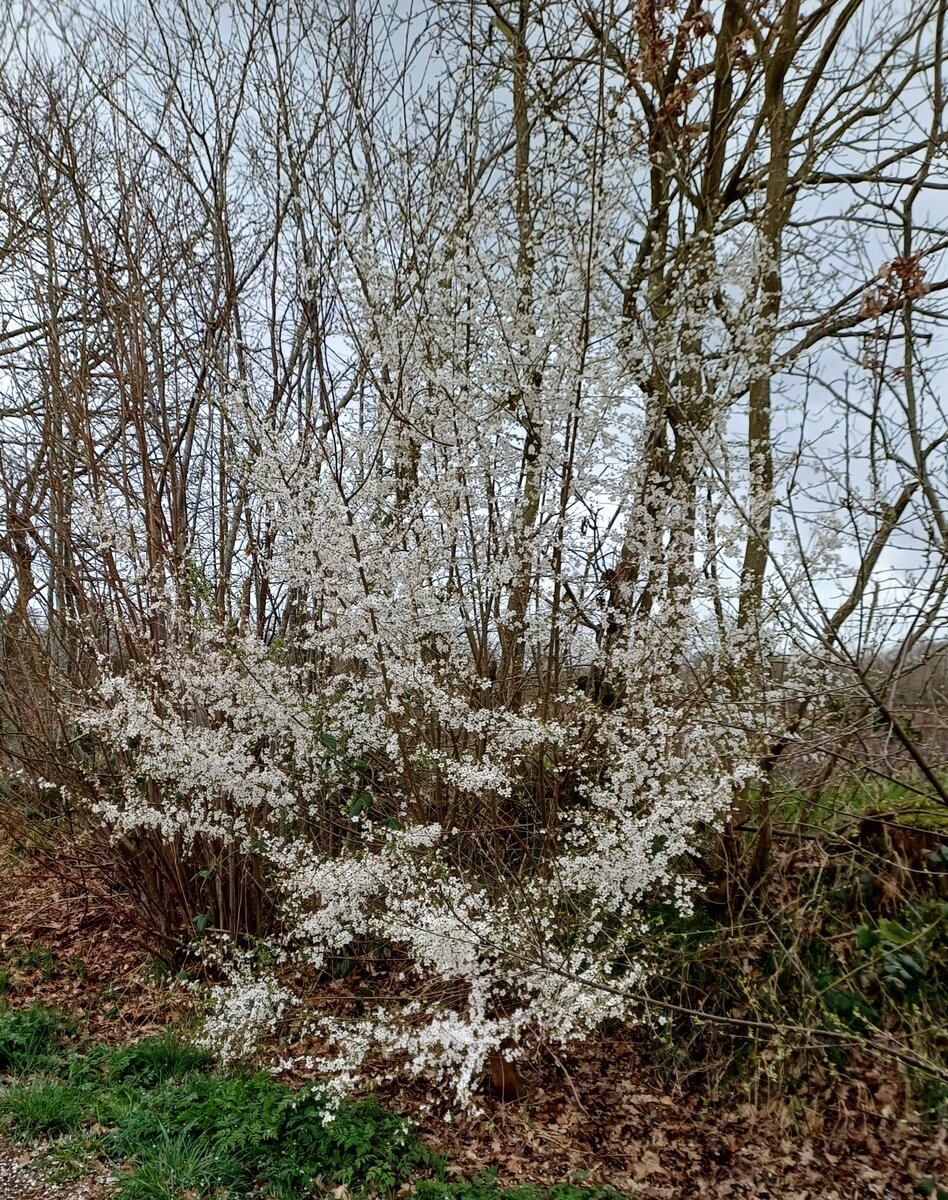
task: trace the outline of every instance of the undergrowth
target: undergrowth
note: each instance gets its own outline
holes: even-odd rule
[[[126,1047],[67,1044],[67,1027],[59,1017],[37,1007],[22,1011],[0,1011],[0,1052],[5,1083],[0,1090],[0,1122],[10,1136],[21,1141],[49,1140],[47,1167],[59,1178],[82,1177],[98,1159],[113,1168],[119,1200],[222,1200],[258,1196],[287,1200],[340,1191],[340,1186],[355,1197],[414,1193],[426,1200],[618,1200],[618,1193],[563,1184],[545,1191],[531,1186],[504,1190],[490,1171],[465,1182],[444,1182],[445,1163],[425,1148],[405,1120],[385,1111],[371,1098],[332,1107],[318,1084],[295,1090],[264,1073],[214,1071],[207,1055],[167,1032]]]
[[[16,1013],[7,1008],[0,1009],[0,1075],[36,1073],[61,1063],[64,1055],[64,1048],[70,1032],[68,1021],[36,1004],[24,1010]]]
[[[905,1099],[931,1121],[948,1113],[948,824],[944,809],[911,790],[861,788],[820,797],[818,814],[807,798],[785,794],[769,870],[759,886],[728,904],[698,900],[690,918],[664,913],[659,939],[661,967],[651,987],[656,998],[711,1017],[707,1022],[681,1015],[658,1030],[654,1044],[658,1061],[673,1075],[700,1077],[703,1085],[755,1094],[779,1092],[791,1101],[817,1085],[840,1088],[877,1079],[886,1071],[898,1079]],[[713,1021],[717,1016],[750,1022],[739,1030]]]
[[[532,1184],[520,1185],[502,1192],[498,1190],[495,1171],[485,1171],[468,1181],[450,1183],[436,1182],[423,1182],[417,1185],[414,1195],[420,1200],[497,1200],[498,1196],[503,1196],[504,1200],[617,1200],[618,1194],[611,1189],[601,1187],[585,1188],[569,1183],[555,1185],[545,1191]]]

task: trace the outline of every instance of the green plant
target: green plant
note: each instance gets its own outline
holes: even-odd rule
[[[920,985],[928,973],[928,961],[924,943],[929,929],[919,930],[908,928],[899,921],[880,919],[875,926],[862,924],[856,932],[856,946],[863,951],[878,951],[873,964],[875,980],[892,993],[908,1000],[917,997]]]
[[[255,1195],[294,1200],[311,1195],[315,1179],[358,1197],[393,1193],[410,1182],[424,1200],[622,1200],[611,1189],[578,1187],[570,1182],[545,1191],[528,1184],[504,1190],[493,1172],[482,1173],[469,1182],[418,1182],[418,1174],[444,1175],[444,1163],[427,1151],[404,1120],[382,1109],[373,1098],[331,1106],[324,1090],[315,1084],[295,1090],[263,1073],[214,1071],[207,1055],[169,1032],[118,1049],[103,1045],[68,1046],[64,1022],[36,1006],[22,1013],[0,1013],[0,1041],[36,1074],[0,1092],[0,1116],[15,1138],[59,1137],[45,1157],[46,1168],[61,1180],[87,1173],[91,1159],[103,1159],[121,1169],[118,1196],[123,1200],[240,1200]]]
[[[214,1146],[192,1135],[161,1131],[155,1139],[140,1146],[133,1160],[132,1169],[123,1176],[117,1193],[123,1200],[177,1200],[183,1196],[217,1196],[229,1194],[242,1180],[243,1171],[238,1159],[224,1155]]]
[[[687,919],[667,910],[653,910],[655,969],[648,989],[656,997],[709,1015],[710,1021],[675,1020],[655,1032],[655,1056],[670,1072],[713,1073],[720,1086],[794,1093],[812,1067],[825,1063],[840,1082],[868,1055],[900,1042],[908,1055],[943,1063],[946,1047],[942,1034],[948,1006],[948,921],[942,848],[948,841],[943,812],[938,829],[932,807],[918,804],[924,823],[909,823],[909,813],[900,809],[896,820],[876,812],[852,815],[853,796],[826,795],[822,827],[806,823],[807,838],[786,837],[772,853],[766,885],[750,893],[733,893],[727,907],[711,888]],[[928,1079],[913,1076],[908,1082],[923,1111],[933,1114],[944,1106]],[[778,809],[789,822],[805,800],[793,792],[779,798]],[[716,1023],[718,1017],[758,1022],[753,1031]],[[812,1030],[812,1036],[780,1037],[776,1031],[786,1025]]]
[[[948,1189],[940,1187],[934,1179],[926,1178],[916,1183],[916,1191],[921,1195],[925,1197],[929,1197],[933,1200],[948,1200]]]
[[[346,1186],[361,1185],[391,1188],[428,1157],[402,1120],[384,1112],[371,1100],[341,1107],[331,1120],[322,1090],[308,1087],[296,1093],[264,1074],[200,1074],[193,1071],[170,1082],[122,1094],[99,1108],[99,1121],[116,1126],[105,1142],[110,1157],[139,1162],[142,1149],[167,1137],[199,1140],[225,1163],[240,1162],[243,1181],[248,1188],[258,1179],[274,1197],[291,1197],[306,1191],[317,1174]]]
[[[151,1087],[208,1067],[212,1060],[210,1054],[183,1041],[169,1032],[137,1042],[115,1053],[108,1065],[110,1076],[116,1080],[131,1081],[142,1087]]]
[[[64,1182],[82,1178],[88,1175],[92,1163],[103,1156],[102,1141],[102,1134],[81,1130],[71,1136],[58,1138],[41,1158],[42,1164],[54,1182]]]
[[[142,970],[141,974],[143,979],[149,982],[158,983],[164,983],[171,977],[171,971],[168,962],[158,957],[152,957],[147,964]]]
[[[40,941],[36,941],[29,946],[23,945],[14,948],[13,955],[14,966],[23,971],[39,970],[44,979],[50,979],[55,973],[55,962],[53,954],[50,948]]]
[[[263,1143],[259,1163],[260,1177],[276,1196],[290,1196],[307,1180],[318,1174],[349,1187],[356,1185],[386,1190],[391,1189],[429,1161],[429,1156],[402,1119],[386,1112],[372,1099],[341,1106],[329,1122],[326,1118],[326,1101],[318,1089],[308,1089],[295,1095],[282,1110],[278,1138],[271,1143]]]
[[[450,1183],[425,1181],[417,1184],[413,1194],[416,1200],[624,1200],[619,1193],[608,1187],[582,1187],[569,1183],[557,1184],[548,1189],[542,1189],[533,1184],[524,1184],[505,1189],[498,1185],[496,1168],[477,1173],[471,1180]]]
[[[68,1025],[62,1019],[38,1005],[34,1005],[24,1010],[16,1011],[6,1008],[0,1009],[0,1073],[11,1074],[24,1074],[50,1069],[51,1064],[60,1060],[63,1043],[68,1031]]]
[[[62,1080],[37,1077],[25,1083],[12,1085],[0,1093],[0,1112],[18,1138],[26,1140],[69,1132],[80,1127],[85,1113],[85,1096],[80,1088]]]

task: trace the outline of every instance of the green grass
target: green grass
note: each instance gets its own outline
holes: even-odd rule
[[[38,970],[44,979],[51,979],[56,973],[55,959],[50,948],[39,940],[28,946],[23,945],[13,948],[12,957],[14,966],[21,971],[31,971]]]
[[[419,1200],[582,1200],[621,1200],[620,1194],[607,1187],[594,1187],[586,1188],[568,1183],[558,1184],[548,1189],[542,1189],[532,1184],[519,1185],[509,1189],[498,1188],[495,1170],[488,1170],[467,1181],[448,1183],[427,1181],[417,1184],[414,1195]]]
[[[213,1071],[208,1056],[168,1032],[122,1048],[67,1044],[68,1026],[57,1017],[36,1007],[20,1012],[0,1011],[0,1051],[8,1084],[0,1089],[0,1128],[18,1140],[52,1139],[46,1166],[57,1179],[79,1178],[102,1160],[119,1179],[117,1195],[123,1200],[241,1200],[254,1196],[299,1200],[313,1195],[316,1182],[325,1194],[342,1184],[353,1197],[391,1196],[411,1185],[423,1200],[604,1200],[618,1193],[563,1184],[545,1192],[532,1186],[503,1190],[490,1172],[466,1182],[442,1182],[445,1165],[425,1148],[407,1123],[370,1099],[331,1106],[318,1084],[295,1090],[263,1073]]]
[[[53,1137],[76,1130],[82,1123],[86,1112],[83,1091],[76,1085],[60,1079],[37,1076],[26,1082],[0,1090],[0,1119],[5,1119],[19,1140],[28,1141],[43,1137]]]
[[[126,1086],[99,1094],[95,1110],[98,1124],[112,1127],[104,1148],[109,1158],[134,1164],[124,1187],[137,1188],[136,1176],[160,1173],[170,1161],[184,1165],[190,1153],[210,1174],[205,1190],[211,1195],[216,1188],[234,1195],[249,1195],[256,1180],[275,1198],[303,1195],[317,1174],[355,1190],[375,1187],[390,1190],[429,1159],[401,1119],[386,1114],[371,1101],[342,1106],[333,1120],[329,1118],[325,1096],[315,1087],[296,1092],[262,1074],[191,1073],[145,1088]]]
[[[108,1061],[109,1072],[112,1079],[135,1083],[142,1087],[150,1087],[208,1068],[211,1063],[211,1056],[206,1052],[190,1045],[169,1033],[165,1033],[133,1044],[118,1051]]]
[[[38,1073],[62,1061],[64,1044],[69,1030],[67,1022],[37,1005],[22,1011],[0,1010],[0,1075],[9,1075]]]
[[[128,1200],[175,1200],[185,1192],[199,1195],[232,1194],[240,1187],[243,1173],[240,1162],[223,1154],[212,1145],[185,1134],[161,1131],[155,1140],[142,1148],[141,1153],[131,1160],[133,1167],[120,1184],[119,1195]]]

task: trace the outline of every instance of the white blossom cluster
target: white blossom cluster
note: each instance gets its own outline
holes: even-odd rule
[[[203,629],[145,670],[104,679],[86,725],[129,763],[123,790],[101,796],[100,813],[114,832],[134,837],[144,829],[187,845],[202,836],[258,856],[280,898],[282,934],[271,950],[282,964],[315,967],[359,944],[395,946],[416,986],[450,995],[438,1004],[394,1003],[358,1022],[309,1016],[309,1030],[336,1049],[317,1065],[341,1087],[384,1058],[436,1080],[455,1105],[470,1104],[489,1054],[503,1044],[513,1053],[539,1037],[565,1043],[589,1033],[607,1016],[630,1016],[646,964],[628,953],[630,944],[648,945],[642,913],[654,894],[687,906],[689,885],[679,866],[699,830],[717,824],[750,771],[748,728],[760,728],[756,714],[738,710],[724,687],[707,685],[699,703],[678,673],[655,669],[656,644],[620,643],[608,667],[627,698],[610,712],[574,692],[546,719],[526,703],[519,710],[481,706],[479,695],[446,686],[444,661],[401,663],[393,649],[388,677],[330,675],[318,682],[288,664],[281,649]],[[214,991],[205,1036],[228,1060],[248,1054],[286,1015],[292,987],[243,958],[223,955],[232,966],[229,982]],[[548,829],[533,828],[529,835],[548,848],[539,860],[512,858],[494,844],[505,812],[515,811],[524,770],[544,755],[575,782]],[[667,646],[682,635],[677,620]],[[381,764],[370,779],[365,761]]]
[[[732,570],[747,536],[741,509],[749,468],[728,449],[727,424],[757,369],[762,250],[734,230],[684,229],[655,311],[649,277],[620,299],[613,266],[640,209],[627,193],[627,164],[642,153],[631,135],[610,167],[581,157],[564,162],[559,114],[536,116],[531,228],[513,218],[511,182],[498,170],[464,209],[441,173],[425,193],[425,223],[404,208],[431,149],[407,139],[379,149],[384,170],[352,169],[359,218],[332,234],[331,326],[311,411],[278,415],[271,395],[242,379],[221,399],[231,435],[247,452],[240,493],[268,551],[256,577],[231,581],[230,624],[206,605],[167,612],[163,650],[135,672],[104,671],[85,723],[122,763],[124,787],[102,791],[99,813],[116,833],[149,832],[187,848],[203,838],[253,856],[279,903],[280,934],[271,950],[287,969],[382,945],[404,960],[406,981],[439,1001],[402,1000],[355,1022],[309,1016],[309,1031],[334,1049],[318,1065],[345,1082],[383,1062],[438,1079],[457,1104],[469,1103],[491,1051],[519,1052],[537,1037],[567,1042],[635,1009],[647,966],[647,909],[655,896],[687,908],[691,887],[683,865],[701,833],[720,824],[774,730],[773,705],[739,681],[768,635],[763,621],[734,632],[739,582]],[[281,1019],[284,980],[262,983],[241,959],[207,1029],[229,1054]],[[471,129],[504,126],[489,86]],[[317,305],[325,275],[303,264],[303,291]],[[576,687],[581,675],[604,686]]]
[[[227,984],[216,988],[210,997],[209,1010],[198,1040],[200,1044],[211,1050],[225,1065],[248,1059],[255,1051],[261,1038],[276,1026],[294,999],[292,992],[271,975],[254,967],[251,958],[238,954],[229,957],[230,977]]]
[[[437,1079],[457,1104],[469,1103],[491,1051],[516,1053],[538,1037],[567,1042],[635,1009],[648,962],[644,914],[655,895],[687,908],[691,884],[681,868],[698,835],[720,823],[773,730],[773,705],[738,685],[751,635],[726,635],[709,615],[734,599],[700,564],[721,551],[696,534],[692,500],[643,466],[649,426],[608,350],[577,365],[578,261],[550,259],[558,283],[523,317],[500,249],[494,272],[434,257],[430,270],[447,283],[392,300],[393,276],[374,246],[352,244],[346,335],[365,358],[375,394],[355,415],[330,419],[315,444],[269,418],[246,386],[231,397],[235,426],[253,448],[248,485],[273,537],[269,580],[295,599],[285,635],[269,637],[168,611],[166,648],[135,671],[111,674],[107,663],[86,726],[125,763],[124,784],[100,795],[100,815],[117,835],[147,831],[186,848],[203,838],[256,858],[280,906],[279,961],[315,968],[355,947],[388,946],[407,961],[408,979],[441,1002],[395,1003],[356,1023],[310,1018],[310,1031],[335,1049],[318,1064],[342,1085],[384,1060]],[[285,1012],[284,993],[241,961],[213,1011],[207,1034],[228,1056],[248,1047]],[[684,475],[721,450],[725,410],[737,386],[732,371],[704,379],[711,416]],[[683,269],[677,326],[659,332],[670,356],[704,318],[714,273],[700,285]],[[588,547],[593,520],[599,554],[630,565],[624,586],[597,581]],[[579,664],[621,699],[608,704],[574,686]],[[393,363],[412,394],[396,401],[386,390]],[[696,359],[679,352],[681,370],[701,371]],[[716,512],[718,538],[727,539],[727,521]]]

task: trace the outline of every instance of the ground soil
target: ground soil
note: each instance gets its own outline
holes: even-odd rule
[[[812,1200],[917,1197],[928,1179],[948,1188],[948,1136],[907,1112],[905,1096],[895,1076],[877,1067],[846,1083],[816,1081],[808,1091],[763,1102],[739,1095],[711,1100],[702,1080],[676,1086],[657,1070],[645,1041],[632,1035],[600,1041],[567,1058],[542,1057],[524,1067],[524,1096],[514,1102],[500,1100],[485,1081],[481,1115],[448,1124],[419,1114],[421,1094],[400,1088],[382,1098],[419,1121],[426,1139],[446,1154],[460,1177],[497,1166],[501,1183],[578,1181],[607,1184],[644,1200],[689,1200],[694,1197]],[[36,1001],[72,1012],[85,1035],[124,1042],[178,1021],[187,1010],[190,993],[164,979],[121,907],[100,888],[77,887],[74,872],[63,872],[30,856],[18,859],[6,852],[0,859],[0,966],[5,972],[7,1001],[16,1006]],[[43,1147],[26,1148],[0,1144],[0,1200],[99,1200],[110,1193],[110,1179],[102,1174],[68,1184],[49,1183],[35,1162]]]

